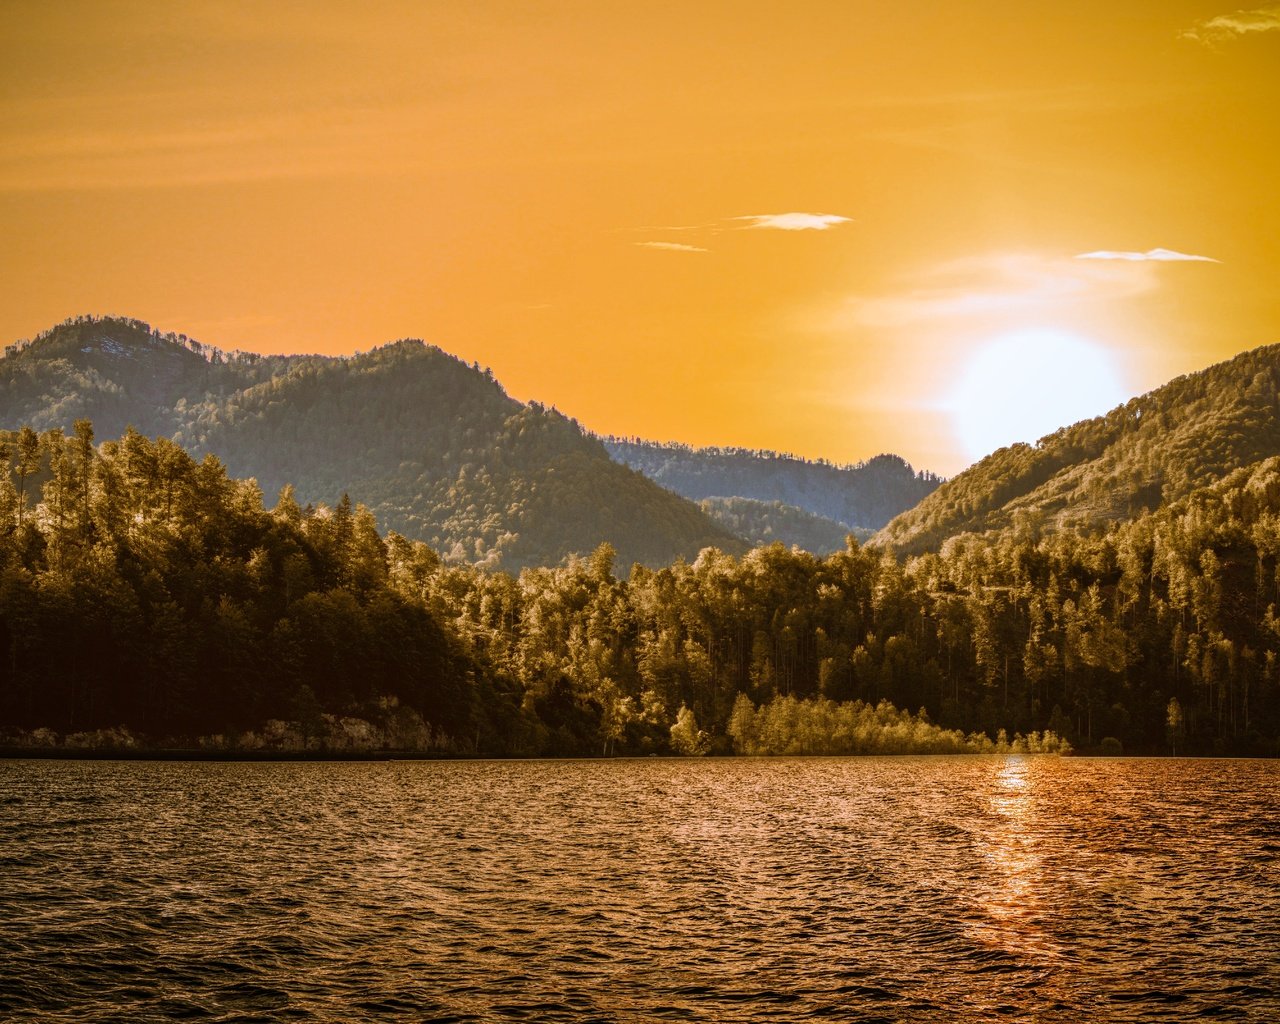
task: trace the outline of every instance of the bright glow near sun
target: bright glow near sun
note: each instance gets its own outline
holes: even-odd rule
[[[1063,426],[1104,413],[1128,399],[1122,376],[1112,356],[1102,347],[1077,335],[1055,330],[1023,330],[990,340],[972,357],[951,394],[949,403],[960,443],[974,461],[1002,447],[1019,441],[1031,443]]]

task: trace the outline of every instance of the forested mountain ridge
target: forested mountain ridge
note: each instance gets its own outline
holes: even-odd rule
[[[132,433],[98,445],[84,420],[72,436],[26,429],[0,439],[0,745],[69,745],[206,742],[217,749],[430,749],[464,754],[739,753],[860,753],[1064,750],[1060,737],[1085,750],[1276,755],[1280,746],[1280,457],[1264,460],[1156,511],[1110,526],[1098,535],[1014,533],[962,536],[939,552],[906,558],[853,543],[824,559],[774,543],[737,558],[708,547],[695,561],[615,575],[612,549],[514,575],[443,562],[427,545],[378,531],[371,512],[344,499],[334,507],[302,508],[287,491],[269,512],[255,483],[230,479],[214,455],[197,462],[173,442]]]
[[[348,490],[371,508],[382,526],[428,543],[455,561],[516,570],[525,565],[558,563],[564,556],[610,542],[623,562],[657,565],[695,556],[706,545],[741,552],[747,546],[696,507],[610,459],[600,442],[555,410],[511,399],[489,373],[418,341],[400,341],[353,357],[271,356],[222,352],[177,335],[161,335],[139,320],[81,318],[61,324],[27,344],[10,346],[0,364],[0,428],[70,429],[76,419],[90,419],[100,436],[116,436],[132,425],[145,435],[169,437],[197,457],[214,452],[237,477],[253,477],[268,496],[292,483],[301,502],[333,503]]]
[[[830,554],[844,549],[850,534],[860,542],[868,540],[876,531],[853,527],[781,502],[738,497],[714,497],[702,499],[699,503],[700,507],[727,529],[755,546],[779,543],[789,547],[793,545],[818,555]]]
[[[1019,444],[999,450],[940,486],[917,506],[900,514],[875,536],[874,543],[913,552],[935,549],[951,536],[1021,527],[1034,531],[1067,528],[1091,530],[1166,505],[1239,469],[1280,453],[1280,344],[1256,349],[1199,372],[1182,376],[1101,416],[1062,428],[1033,445]]]
[[[677,443],[656,443],[633,438],[605,437],[604,444],[612,456],[656,482],[692,500],[735,497],[787,504],[849,527],[879,529],[897,514],[914,506],[938,487],[942,479],[929,472],[917,472],[897,455],[882,454],[860,464],[844,466],[822,461],[812,461],[777,452],[736,448],[697,448]]]
[[[1252,458],[1275,443],[1275,349],[1263,349],[1167,386],[1102,418],[1058,432],[1028,454],[1098,449],[1077,463],[1125,481],[1116,452],[1145,451],[1160,474],[1159,508],[1093,515],[1094,530],[1038,530],[1036,509],[1013,517],[1012,528],[961,535],[923,555],[855,542],[826,558],[772,543],[738,556],[709,545],[694,559],[617,574],[609,545],[553,566],[494,573],[378,528],[373,513],[346,500],[311,509],[285,491],[270,512],[256,482],[232,479],[212,452],[198,462],[172,439],[150,440],[136,431],[95,446],[91,426],[0,434],[0,728],[27,743],[45,726],[66,734],[122,726],[155,736],[221,735],[217,743],[340,742],[342,733],[456,753],[581,754],[607,751],[805,753],[1063,749],[1059,737],[1090,751],[1280,754],[1280,457]],[[211,444],[257,425],[284,446],[298,430],[341,445],[324,421],[359,416],[384,373],[407,390],[387,410],[410,417],[421,360],[437,360],[458,390],[485,388],[466,408],[515,410],[501,419],[503,453],[549,453],[550,471],[529,487],[529,508],[559,516],[559,475],[571,476],[582,432],[555,412],[511,402],[485,374],[415,343],[400,343],[352,360],[300,359],[281,374],[258,361],[165,342],[166,377],[148,382],[112,370],[115,361],[144,362],[153,344],[60,336],[65,366],[40,377],[40,363],[0,361],[5,396],[73,394],[77,373],[103,409],[202,374],[204,396],[173,405],[194,444]],[[508,469],[463,460],[453,481],[485,496]],[[440,448],[485,452],[488,417],[470,438],[449,418]],[[375,470],[412,440],[388,425],[388,454],[365,452]],[[593,462],[568,493],[591,496]],[[314,418],[287,418],[306,398]],[[469,528],[480,506],[457,513]]]

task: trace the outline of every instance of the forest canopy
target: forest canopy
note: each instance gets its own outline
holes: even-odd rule
[[[18,430],[0,445],[0,729],[29,738],[41,727],[66,735],[114,729],[160,744],[213,736],[218,745],[366,745],[470,754],[755,753],[944,749],[1059,749],[1061,739],[1084,751],[1276,753],[1280,724],[1276,661],[1280,638],[1280,459],[1266,460],[1101,534],[1040,534],[1027,525],[996,535],[955,537],[935,553],[905,557],[855,543],[825,558],[771,544],[738,556],[708,547],[694,561],[618,573],[611,547],[513,575],[445,561],[426,544],[380,531],[371,511],[345,497],[333,506],[301,505],[287,487],[268,511],[255,481],[233,479],[212,454],[198,461],[173,442],[132,432],[99,445],[83,420],[73,432]]]

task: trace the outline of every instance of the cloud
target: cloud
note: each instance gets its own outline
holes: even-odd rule
[[[1077,308],[1083,302],[1115,300],[1149,292],[1159,287],[1159,279],[1150,263],[1118,266],[1105,262],[1082,262],[1027,253],[994,253],[945,262],[933,267],[886,294],[851,296],[825,318],[827,328],[901,328],[932,324],[951,326],[977,318],[987,320],[1032,314],[1039,317],[1059,314]]]
[[[1280,5],[1271,5],[1261,8],[1238,11],[1204,20],[1181,33],[1181,37],[1193,40],[1209,46],[1215,46],[1247,34],[1274,31],[1280,31]]]
[[[659,241],[642,241],[633,243],[638,246],[652,249],[681,252],[692,252],[699,253],[708,252],[708,249],[688,244]]]
[[[1104,250],[1078,254],[1074,259],[1083,260],[1116,260],[1136,262],[1146,261],[1167,262],[1181,262],[1190,261],[1219,263],[1219,260],[1205,256],[1188,254],[1161,248],[1155,248],[1145,252]]]
[[[837,225],[849,222],[852,218],[831,214],[820,214],[797,212],[778,214],[740,216],[729,219],[750,222],[743,226],[747,229],[769,229],[791,231],[814,230],[822,231]]]
[[[649,225],[624,229],[620,229],[634,232],[653,233],[663,232],[716,231],[718,221],[700,224],[676,225],[667,224],[663,225]]]
[[[778,214],[750,215],[729,217],[702,223],[656,225],[619,229],[639,233],[700,232],[706,235],[717,235],[730,230],[768,229],[787,231],[824,231],[841,224],[851,222],[851,218],[840,215],[798,212],[789,212]],[[656,242],[637,242],[633,244],[654,248],[681,251],[708,251],[699,247],[680,243]]]

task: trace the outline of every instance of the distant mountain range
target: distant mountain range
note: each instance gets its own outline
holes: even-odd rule
[[[77,418],[91,419],[99,439],[118,437],[131,425],[144,434],[171,438],[196,456],[217,455],[234,477],[255,477],[270,503],[285,484],[293,484],[300,502],[333,504],[346,492],[372,509],[382,527],[425,541],[453,561],[509,569],[558,563],[569,553],[587,553],[606,540],[615,548],[620,569],[636,562],[657,566],[695,557],[704,546],[740,554],[751,544],[779,541],[821,553],[842,549],[850,531],[861,538],[937,486],[938,478],[915,473],[897,457],[883,455],[861,466],[840,467],[761,452],[689,448],[598,439],[555,410],[511,399],[489,373],[419,341],[401,341],[350,357],[231,354],[132,319],[82,317],[64,322],[30,341],[9,346],[0,362],[0,428],[70,429]]]
[[[1065,427],[1031,445],[1019,444],[997,451],[945,483],[915,507],[896,516],[873,540],[907,553],[935,549],[955,534],[1022,529],[1045,532],[1063,529],[1091,530],[1175,502],[1239,469],[1280,453],[1280,344],[1253,350],[1199,372],[1183,376],[1102,416]]]
[[[942,478],[927,472],[917,472],[899,456],[883,454],[862,463],[844,466],[768,451],[719,447],[697,448],[675,443],[662,444],[635,439],[605,437],[604,444],[612,456],[670,490],[694,500],[735,497],[790,506],[845,530],[878,530],[896,515],[915,505],[938,487]]]
[[[372,508],[381,526],[429,543],[451,561],[509,569],[548,564],[612,543],[620,564],[664,565],[712,545],[732,554],[774,540],[821,554],[842,548],[847,534],[908,553],[936,549],[955,534],[1012,531],[1090,530],[1170,504],[1234,471],[1280,453],[1280,346],[1263,347],[1170,383],[1097,418],[1068,426],[1032,445],[1018,444],[994,453],[947,482],[888,454],[848,467],[775,453],[594,437],[556,410],[511,399],[489,373],[419,341],[401,341],[350,357],[272,356],[225,352],[129,319],[80,317],[7,349],[0,361],[0,428],[70,429],[75,419],[90,418],[100,439],[118,436],[131,424],[146,435],[169,437],[197,456],[215,454],[234,476],[255,477],[269,500],[288,483],[302,502],[334,504],[344,492]]]

